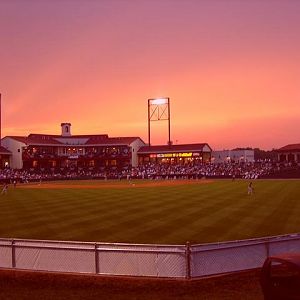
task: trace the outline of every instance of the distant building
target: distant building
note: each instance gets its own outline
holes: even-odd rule
[[[253,162],[255,161],[254,156],[254,150],[248,149],[240,149],[238,150],[227,150],[213,151],[212,153],[212,157],[211,161],[214,163],[234,162],[240,163],[241,162]]]
[[[145,146],[141,147],[138,151],[138,156],[139,164],[154,163],[180,164],[186,164],[190,162],[200,163],[205,162],[210,162],[212,149],[207,143],[202,143],[198,144],[191,144],[169,145],[165,145]]]
[[[0,147],[0,168],[4,168],[9,166],[10,161],[12,154],[12,153],[5,148],[1,146]]]
[[[140,147],[145,145],[141,138],[137,137],[110,137],[106,134],[92,135],[71,135],[71,123],[62,123],[61,128],[62,132],[61,135],[37,134],[30,134],[27,136],[7,136],[2,139],[2,146],[5,147],[5,158],[11,168],[22,169],[56,169],[68,167],[71,168],[86,168],[86,167],[98,169],[105,168],[123,169],[133,166],[137,166],[138,162],[137,152]]]
[[[300,144],[289,144],[277,150],[278,156],[278,161],[283,162],[295,162],[300,163]]]

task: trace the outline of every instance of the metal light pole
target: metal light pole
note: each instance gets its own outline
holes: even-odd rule
[[[150,130],[150,119],[151,121],[150,112],[150,103],[151,99],[148,99],[148,142],[149,148],[151,144],[150,141],[150,135],[151,137]]]

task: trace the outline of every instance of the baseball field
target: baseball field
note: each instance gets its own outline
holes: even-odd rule
[[[251,196],[247,194],[248,180],[201,180],[105,181],[79,181],[47,182],[27,184],[20,184],[15,187],[9,185],[8,192],[0,195],[0,238],[16,238],[108,242],[178,244],[183,244],[187,241],[194,243],[201,243],[241,239],[300,232],[300,180],[253,180],[254,192]]]

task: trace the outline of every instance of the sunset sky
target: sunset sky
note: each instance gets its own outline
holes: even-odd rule
[[[171,99],[171,138],[176,144],[206,142],[214,149],[224,149],[249,146],[269,149],[281,147],[288,143],[300,143],[300,1],[292,0],[93,0],[0,0],[0,92],[2,96],[2,136],[35,133],[60,134],[60,122],[72,122],[72,134],[99,134],[106,133],[110,136],[139,136],[147,143],[147,99],[165,96]],[[153,122],[151,140],[153,144],[164,144],[168,141],[167,122]]]

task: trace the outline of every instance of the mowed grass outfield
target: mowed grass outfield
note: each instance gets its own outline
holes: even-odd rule
[[[50,183],[19,185],[15,188],[10,186],[7,195],[0,195],[0,238],[16,238],[85,241],[108,242],[178,244],[183,244],[187,241],[194,243],[202,243],[250,238],[300,232],[300,180],[257,180],[253,182],[255,191],[254,195],[247,195],[248,180],[220,180],[160,181],[135,181],[131,183],[125,181],[69,181]]]

